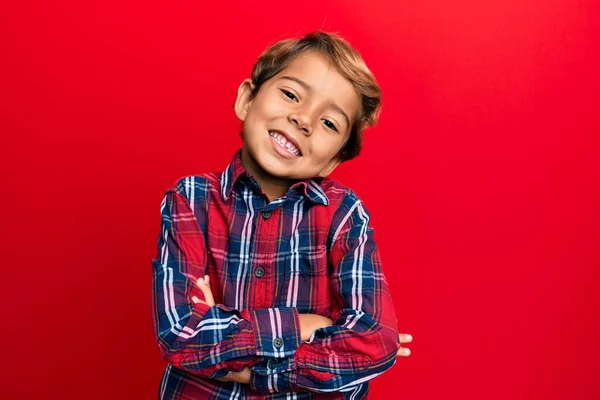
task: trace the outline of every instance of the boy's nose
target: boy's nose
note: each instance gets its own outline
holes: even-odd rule
[[[304,135],[308,135],[312,134],[312,126],[310,122],[310,118],[306,114],[292,113],[289,117],[290,122],[297,128],[302,130]]]

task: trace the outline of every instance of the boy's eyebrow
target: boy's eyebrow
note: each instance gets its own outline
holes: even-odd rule
[[[286,79],[291,80],[297,83],[301,86],[306,90],[308,91],[312,89],[312,87],[308,84],[300,79],[292,76],[281,76],[280,80],[281,79]],[[350,122],[349,118],[346,113],[345,113],[341,107],[334,103],[332,103],[331,106],[334,110],[338,111],[344,118],[348,127],[349,126],[351,125]]]
[[[300,79],[292,76],[282,76],[281,79],[286,79],[291,80],[297,83],[303,87],[307,91],[313,88],[308,84]]]

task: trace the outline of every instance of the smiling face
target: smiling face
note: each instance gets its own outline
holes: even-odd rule
[[[341,161],[338,154],[350,136],[351,124],[355,119],[360,109],[360,98],[351,82],[340,74],[335,67],[329,64],[327,59],[319,53],[312,51],[300,55],[281,71],[263,83],[255,97],[250,96],[253,86],[251,79],[244,80],[239,89],[235,109],[237,115],[243,122],[243,138],[242,161],[247,170],[263,185],[267,181],[295,181],[330,174]]]

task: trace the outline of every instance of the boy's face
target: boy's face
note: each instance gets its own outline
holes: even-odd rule
[[[299,180],[330,174],[342,160],[337,156],[349,137],[353,122],[359,112],[360,98],[350,81],[343,77],[335,67],[328,65],[327,58],[316,52],[307,52],[299,56],[275,76],[263,83],[255,97],[251,98],[252,83],[250,79],[244,80],[240,86],[235,107],[236,114],[243,122],[243,143],[242,159],[250,171],[261,169],[259,175],[267,175],[274,179]]]

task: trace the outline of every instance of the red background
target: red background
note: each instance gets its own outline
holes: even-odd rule
[[[238,1],[200,5],[195,2],[17,2],[0,12],[2,176],[2,338],[1,398],[154,399],[164,366],[153,338],[150,315],[151,264],[159,232],[159,208],[165,189],[182,175],[222,170],[240,144],[237,121],[232,109],[238,84],[249,75],[258,53],[275,40],[320,28],[341,33],[361,52],[383,87],[384,107],[379,126],[368,132],[363,155],[339,168],[334,176],[357,191],[370,209],[402,331],[414,334],[413,353],[372,383],[372,398],[439,399],[600,399],[599,362],[600,173],[599,162],[599,6],[593,1],[541,0],[355,2],[322,0],[298,3]]]

